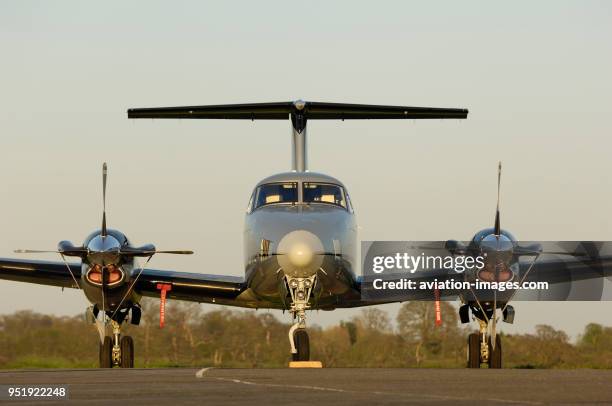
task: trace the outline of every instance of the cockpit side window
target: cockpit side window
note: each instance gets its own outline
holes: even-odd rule
[[[350,213],[354,213],[354,209],[351,201],[350,196],[346,191],[345,189],[345,193],[347,202],[347,206]]]
[[[346,209],[347,207],[345,196],[343,188],[337,185],[324,183],[305,182],[303,185],[303,199],[304,203],[322,203],[340,206]]]
[[[296,182],[288,182],[286,183],[277,183],[265,184],[258,187],[255,194],[255,199],[254,210],[262,206],[271,204],[290,203],[294,204],[298,202],[298,187]]]
[[[251,213],[253,210],[253,206],[254,200],[256,193],[256,191],[255,191],[252,193],[247,206],[246,213]]]

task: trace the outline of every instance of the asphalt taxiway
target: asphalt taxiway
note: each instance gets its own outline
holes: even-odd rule
[[[239,405],[244,404],[336,405],[375,404],[453,404],[457,405],[490,404],[612,404],[612,370],[525,370],[505,369],[499,370],[431,369],[231,369],[204,368],[200,369],[24,370],[0,370],[0,385],[68,384],[71,403],[79,404],[98,405],[122,402],[136,405],[189,404]],[[41,404],[41,401],[19,400],[4,403]],[[48,400],[42,404],[61,403]]]

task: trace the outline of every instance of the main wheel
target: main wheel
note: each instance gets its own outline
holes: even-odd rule
[[[480,368],[480,335],[476,333],[473,333],[468,336],[467,355],[467,368]]]
[[[296,354],[292,354],[294,361],[309,361],[310,357],[309,338],[306,330],[302,329],[298,329],[294,334],[294,339],[297,352]]]
[[[120,341],[121,353],[121,368],[134,368],[134,346],[133,339],[129,336],[123,336]]]
[[[495,345],[495,349],[493,350],[491,341],[489,338],[489,360],[488,362],[489,368],[497,369],[502,368],[502,350],[501,337],[498,335],[496,335]]]
[[[99,364],[100,368],[112,368],[112,355],[113,341],[111,337],[105,336],[103,342],[99,347]]]

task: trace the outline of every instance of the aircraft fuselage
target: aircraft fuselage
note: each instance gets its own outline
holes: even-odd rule
[[[354,213],[345,186],[336,179],[326,175],[308,172],[288,172],[272,176],[261,181],[255,188],[246,214],[244,236],[244,254],[246,282],[251,294],[266,307],[288,308],[288,291],[286,285],[288,278],[306,278],[317,276],[311,302],[311,308],[332,308],[339,297],[348,293],[354,288],[357,239],[357,227]]]

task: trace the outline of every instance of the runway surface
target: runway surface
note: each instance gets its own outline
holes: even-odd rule
[[[490,404],[525,404],[529,405],[550,404],[612,404],[612,370],[543,370],[391,369],[227,369],[205,368],[201,369],[22,370],[0,371],[0,384],[68,384],[71,403],[94,405],[121,402],[132,404],[198,404],[231,405],[251,404],[294,405],[355,405],[358,401],[364,404],[453,404],[457,405]],[[15,404],[41,404],[41,401],[6,401]],[[60,402],[44,401],[43,404],[52,404]]]

